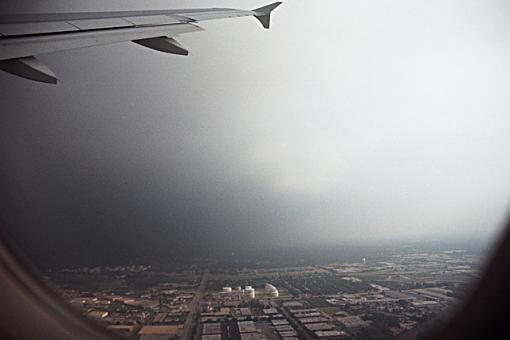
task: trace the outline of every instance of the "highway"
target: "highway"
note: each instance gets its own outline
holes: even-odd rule
[[[183,332],[180,339],[188,340],[192,340],[197,318],[200,312],[200,303],[203,299],[204,294],[207,287],[207,281],[209,272],[205,271],[202,276],[201,281],[198,287],[195,295],[190,305],[190,310],[189,312],[183,328]]]

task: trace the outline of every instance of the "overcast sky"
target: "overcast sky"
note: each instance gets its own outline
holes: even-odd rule
[[[193,52],[190,57],[168,55],[128,43],[56,53],[39,57],[63,80],[58,86],[36,83],[1,73],[0,159],[1,215],[13,234],[26,247],[47,257],[129,258],[169,249],[203,255],[214,249],[233,249],[271,244],[294,245],[472,235],[487,237],[498,231],[510,204],[510,5],[507,1],[469,0],[400,1],[374,0],[289,0],[274,12],[271,30],[265,31],[254,18],[244,18],[200,23],[207,31],[180,36],[179,41]],[[262,1],[144,1],[132,1],[93,1],[1,2],[1,12],[50,12],[209,7],[254,8],[266,4]]]

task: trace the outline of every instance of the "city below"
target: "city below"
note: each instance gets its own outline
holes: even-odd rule
[[[198,340],[221,340],[373,339],[414,339],[447,320],[449,311],[460,303],[479,274],[483,259],[480,253],[462,249],[423,250],[410,245],[386,250],[352,261],[324,263],[302,263],[286,264],[274,262],[241,261],[225,263],[209,260],[165,269],[147,265],[111,266],[68,268],[49,271],[47,276],[50,283],[72,306],[112,332],[141,340],[191,339]]]

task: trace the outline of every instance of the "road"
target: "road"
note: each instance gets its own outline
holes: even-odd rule
[[[189,312],[183,328],[183,332],[180,339],[188,340],[192,340],[197,318],[200,312],[200,302],[202,301],[205,291],[207,287],[207,281],[209,272],[205,271],[202,276],[201,281],[198,287],[195,295],[190,305],[190,310]]]

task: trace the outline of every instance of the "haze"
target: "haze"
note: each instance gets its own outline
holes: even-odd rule
[[[274,13],[272,29],[265,32],[254,19],[246,18],[204,23],[205,32],[180,36],[178,40],[194,54],[186,58],[164,54],[127,43],[40,56],[63,80],[59,86],[47,86],[0,73],[2,113],[0,127],[2,208],[0,213],[12,236],[35,257],[42,261],[115,259],[128,261],[149,254],[163,256],[180,252],[201,257],[220,249],[228,252],[268,245],[336,244],[397,239],[415,240],[464,236],[486,237],[496,234],[510,204],[510,100],[510,5],[505,1],[470,0],[430,1],[388,1],[288,0]],[[211,7],[256,8],[265,1],[218,1],[126,1],[74,1],[37,3],[1,2],[2,12],[50,12]]]

